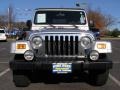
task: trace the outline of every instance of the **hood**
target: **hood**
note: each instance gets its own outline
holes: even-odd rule
[[[32,24],[32,28],[33,32],[35,30],[40,30],[44,29],[49,28],[55,27],[60,29],[61,27],[65,29],[75,29],[75,27],[76,25],[78,29],[88,31],[89,29],[89,28],[88,24],[84,25],[79,25],[67,24],[63,25],[65,24],[55,25],[57,24],[52,24],[52,26],[48,24],[44,25],[40,25]],[[56,28],[54,28],[54,29],[55,29]]]
[[[45,34],[80,34],[82,32],[89,32],[87,31],[81,30],[76,28],[74,29],[60,28],[51,28],[49,29],[44,29],[40,31],[40,33]]]

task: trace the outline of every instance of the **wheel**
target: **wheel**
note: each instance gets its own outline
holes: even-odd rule
[[[109,70],[103,70],[99,71],[93,70],[88,72],[90,73],[89,74],[90,84],[97,86],[101,86],[105,84],[106,84],[107,80],[109,76]]]
[[[13,71],[13,81],[16,87],[25,87],[29,86],[30,82],[29,78],[27,76],[26,74],[25,76],[23,72],[23,74],[21,73],[16,72],[18,71]]]

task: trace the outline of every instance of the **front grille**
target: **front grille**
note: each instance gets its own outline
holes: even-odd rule
[[[79,45],[78,40],[78,36],[45,36],[45,54],[48,55],[78,55],[78,50],[79,52],[78,47]]]

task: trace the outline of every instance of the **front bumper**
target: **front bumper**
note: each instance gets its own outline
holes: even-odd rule
[[[65,62],[59,61],[61,62],[52,62],[54,61],[48,62],[44,60],[43,62],[39,60],[31,62],[21,61],[13,60],[11,61],[10,62],[10,68],[13,70],[30,70],[34,71],[39,70],[45,70],[52,71],[52,63],[72,63],[72,71],[77,71],[92,70],[105,70],[113,68],[112,67],[112,61],[106,60],[98,60],[101,62],[91,62],[85,61],[87,62],[81,61],[76,60],[78,61],[66,61],[62,60]]]

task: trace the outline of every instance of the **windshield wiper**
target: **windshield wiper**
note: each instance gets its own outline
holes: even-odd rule
[[[53,25],[51,24],[47,24],[50,26],[48,27],[49,26],[44,26],[44,28],[51,28],[49,27],[57,28]]]
[[[74,24],[71,24],[76,28],[77,28],[79,27]]]
[[[51,27],[56,28],[54,25],[50,24],[48,25]]]

